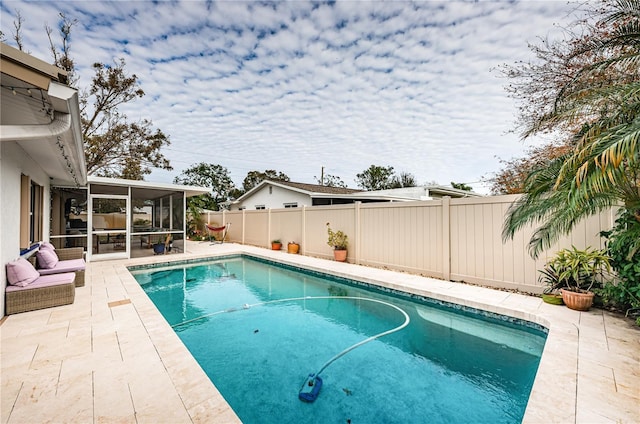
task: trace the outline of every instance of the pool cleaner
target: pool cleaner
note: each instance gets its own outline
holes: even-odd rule
[[[306,402],[313,402],[317,398],[322,387],[323,382],[322,378],[314,374],[310,374],[306,380],[300,390],[298,398]]]

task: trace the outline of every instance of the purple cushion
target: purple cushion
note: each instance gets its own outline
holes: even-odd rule
[[[37,279],[41,275],[35,269],[32,264],[23,258],[20,258],[15,261],[10,262],[6,266],[7,279],[9,284],[14,286],[25,287]]]
[[[55,251],[47,248],[43,249],[40,249],[36,255],[38,263],[41,268],[50,269],[55,267],[59,263],[59,259]]]
[[[45,269],[44,268],[38,269],[39,275],[47,275],[61,273],[74,272],[80,270],[84,270],[86,266],[84,259],[73,259],[67,260],[59,261],[53,268]]]
[[[6,287],[6,292],[10,292],[22,290],[28,290],[59,285],[66,284],[74,284],[75,278],[75,273],[65,273],[63,274],[56,274],[44,276],[40,276],[37,280],[27,286],[22,287],[18,286],[10,286],[12,285]]]
[[[42,242],[40,245],[40,249],[44,249],[53,250],[51,251],[55,250],[55,246],[52,244],[48,242]]]

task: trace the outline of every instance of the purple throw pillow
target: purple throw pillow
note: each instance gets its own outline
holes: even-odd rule
[[[55,246],[52,244],[48,242],[42,242],[40,245],[40,249],[42,249],[55,250]]]
[[[20,258],[15,261],[10,262],[6,266],[7,279],[9,284],[17,286],[24,287],[36,280],[39,276],[38,271],[33,266],[33,265],[23,258]]]
[[[46,249],[41,249],[37,252],[36,256],[37,256],[38,263],[41,268],[50,269],[55,267],[59,261],[58,257],[54,250]]]

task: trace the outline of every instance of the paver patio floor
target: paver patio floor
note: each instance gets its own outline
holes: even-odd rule
[[[583,313],[543,303],[539,298],[406,274],[234,244],[213,245],[188,241],[185,253],[157,257],[89,263],[87,269],[85,287],[76,288],[76,301],[71,305],[8,316],[1,323],[1,423],[233,423],[239,420],[128,271],[125,266],[235,253],[246,253],[340,275],[533,321],[549,328],[549,334],[524,419],[525,423],[640,423],[640,331],[631,321],[598,309]]]

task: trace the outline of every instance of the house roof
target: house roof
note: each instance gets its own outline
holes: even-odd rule
[[[20,75],[21,80],[41,89],[47,89],[50,81],[53,80],[63,83],[67,83],[67,72],[64,70],[28,54],[4,43],[0,43],[0,49],[2,64],[2,72],[14,76]]]
[[[81,120],[77,90],[66,85],[67,75],[65,71],[3,43],[0,43],[1,87],[0,142],[16,142],[56,183],[82,185],[86,184],[87,175],[82,134],[80,124]]]

